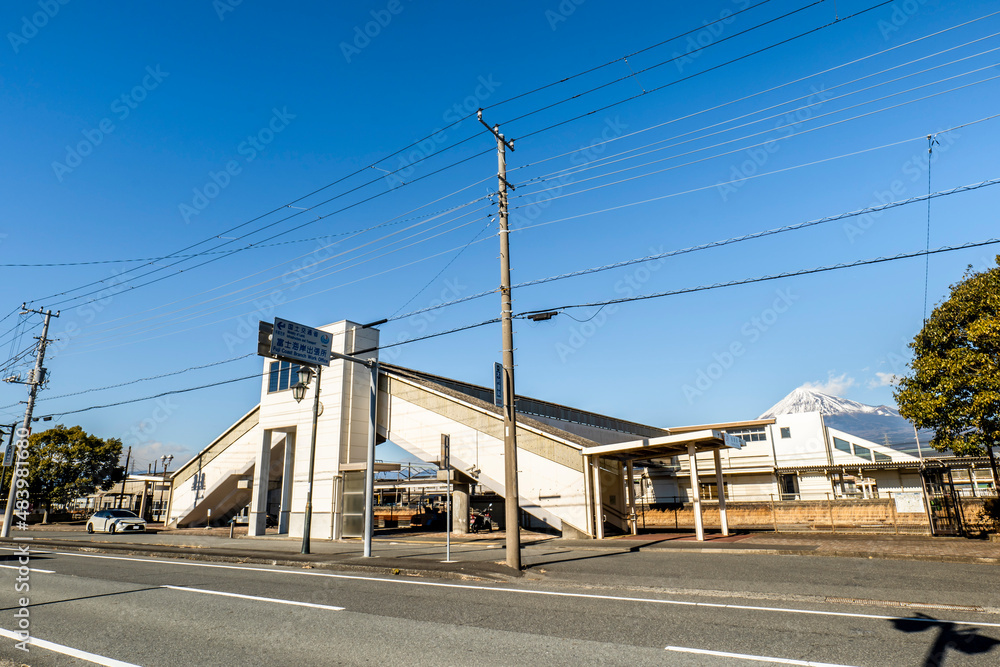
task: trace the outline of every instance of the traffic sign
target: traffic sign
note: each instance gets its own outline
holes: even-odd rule
[[[271,357],[289,360],[313,366],[320,365],[329,366],[331,357],[332,335],[325,331],[275,317],[271,338],[270,351]]]
[[[504,403],[503,388],[503,383],[504,373],[502,363],[494,363],[494,404],[498,407],[503,407]]]

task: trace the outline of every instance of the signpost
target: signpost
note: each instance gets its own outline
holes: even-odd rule
[[[503,407],[504,404],[503,399],[503,364],[496,362],[494,364],[494,404],[498,407]]]
[[[332,335],[325,331],[278,318],[275,318],[271,335],[269,356],[275,358],[313,366],[329,366],[331,358]]]
[[[332,352],[332,335],[325,331],[275,317],[273,325],[262,321],[259,325],[258,350],[259,355],[316,368],[317,376],[316,394],[314,398],[313,419],[308,478],[306,489],[307,500],[302,552],[308,555],[311,523],[317,424],[317,418],[320,411],[319,402],[321,367],[330,365],[331,357],[367,366],[370,371],[369,427],[365,487],[365,521],[364,556],[371,557],[371,546],[374,527],[374,455],[376,435],[377,401],[379,364],[377,359],[364,359],[344,354]],[[374,326],[384,321],[365,326]]]

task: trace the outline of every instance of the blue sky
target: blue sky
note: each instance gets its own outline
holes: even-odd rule
[[[414,0],[260,6],[228,0],[181,4],[42,2],[7,2],[0,11],[0,110],[3,116],[0,318],[0,353],[10,360],[39,334],[40,316],[18,317],[17,306],[60,309],[50,332],[49,381],[35,412],[106,437],[120,437],[137,451],[140,468],[162,453],[186,459],[256,404],[257,380],[62,416],[70,411],[239,378],[260,371],[255,349],[256,321],[277,316],[314,325],[345,319],[368,323],[498,287],[495,141],[474,118],[477,107],[516,144],[508,158],[513,278],[519,283],[704,244],[928,194],[927,135],[936,135],[929,186],[935,192],[996,178],[997,107],[1000,17],[994,3],[872,0],[661,3],[599,2],[422,3]],[[569,309],[547,322],[516,322],[517,389],[524,394],[659,426],[754,418],[796,387],[807,383],[861,402],[893,404],[888,378],[905,371],[906,347],[924,316],[925,259],[913,259],[607,306]],[[923,250],[928,242],[928,206],[921,201],[882,212],[514,290],[516,313],[658,293]],[[387,349],[386,361],[486,385],[500,353],[499,324]],[[930,248],[995,238],[996,191],[985,187],[932,200]],[[382,325],[385,344],[480,322],[498,315],[500,297],[492,295]],[[996,245],[931,256],[926,286],[931,308],[969,266],[993,266]],[[0,389],[1,422],[23,415],[24,386],[6,383]],[[101,391],[89,390],[165,374],[162,378]]]

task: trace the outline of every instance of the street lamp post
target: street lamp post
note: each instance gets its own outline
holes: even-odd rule
[[[302,543],[300,554],[310,554],[311,521],[312,517],[312,493],[313,487],[318,417],[322,366],[316,366],[315,370],[317,383],[314,395],[312,415],[312,429],[311,434],[308,475],[306,493],[306,504]],[[313,368],[305,365],[300,365],[298,373],[298,383],[292,387],[293,397],[298,403],[302,401],[312,378]]]
[[[166,481],[167,477],[167,468],[172,461],[173,457],[172,455],[162,455],[160,459],[163,469],[163,483],[161,483],[160,503],[159,501],[160,509],[160,517],[165,529],[166,525],[166,521],[167,517],[164,516],[163,496],[164,490],[163,485]]]

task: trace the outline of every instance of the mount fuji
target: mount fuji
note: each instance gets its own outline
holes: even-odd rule
[[[826,425],[879,444],[886,444],[897,450],[916,455],[917,451],[913,426],[895,409],[884,405],[874,406],[826,394],[800,386],[761,415],[760,419],[771,418],[779,415],[809,412],[819,412],[823,415]],[[926,453],[931,450],[929,443],[934,432],[922,430],[919,435],[922,450]]]

